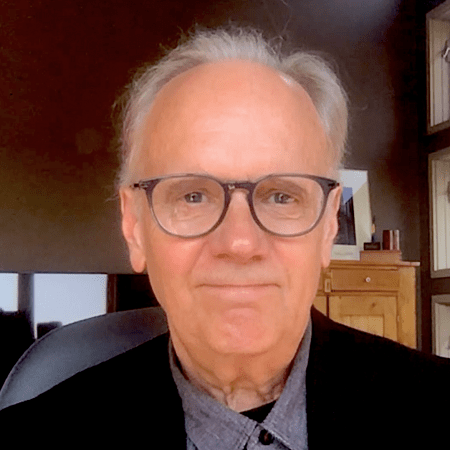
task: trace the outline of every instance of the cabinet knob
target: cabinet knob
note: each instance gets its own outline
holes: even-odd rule
[[[370,283],[371,281],[371,277],[366,277],[365,280],[365,282]]]

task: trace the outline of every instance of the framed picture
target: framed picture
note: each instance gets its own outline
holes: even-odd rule
[[[446,148],[429,155],[429,188],[430,210],[430,232],[431,236],[430,249],[431,262],[430,266],[432,278],[450,277],[450,228],[448,224],[450,223],[450,148]]]
[[[432,295],[432,317],[433,339],[433,353],[439,356],[450,358],[450,294],[445,295]]]
[[[343,187],[339,217],[339,231],[332,252],[332,259],[356,260],[360,259],[360,251],[363,250],[364,242],[370,242],[371,238],[372,218],[371,214],[367,171],[357,170],[340,170],[340,182]]]

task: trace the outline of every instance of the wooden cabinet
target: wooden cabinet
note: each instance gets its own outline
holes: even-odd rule
[[[374,334],[386,337],[413,348],[416,348],[416,300],[415,271],[418,263],[401,261],[385,263],[374,254],[373,258],[366,255],[366,260],[360,261],[332,261],[330,267],[323,272],[314,306],[335,321]]]

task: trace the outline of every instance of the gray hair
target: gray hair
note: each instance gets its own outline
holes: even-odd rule
[[[231,31],[220,29],[216,30],[198,31],[164,56],[157,64],[145,66],[138,71],[122,98],[121,124],[119,142],[122,162],[118,180],[120,187],[133,182],[132,176],[137,176],[133,171],[136,167],[140,146],[138,137],[141,127],[157,94],[170,80],[194,67],[207,63],[212,63],[230,59],[248,60],[262,64],[277,70],[280,74],[291,78],[304,88],[311,98],[317,110],[328,140],[328,145],[337,169],[340,165],[344,156],[347,133],[347,97],[335,73],[323,58],[310,52],[298,51],[289,55],[284,55],[262,37],[261,33],[253,29],[236,28]]]

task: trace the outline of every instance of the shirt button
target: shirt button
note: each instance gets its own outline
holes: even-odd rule
[[[265,445],[269,445],[274,442],[274,437],[267,431],[266,430],[262,430],[259,436],[259,440],[261,444]]]

